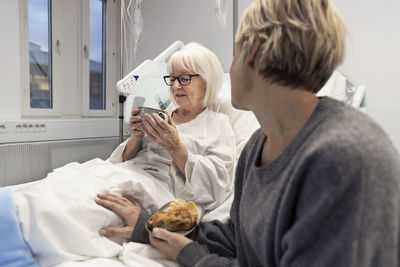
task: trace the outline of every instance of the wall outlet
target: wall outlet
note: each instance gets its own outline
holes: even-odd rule
[[[47,127],[46,123],[40,122],[31,122],[27,123],[17,123],[15,127],[16,127],[16,132],[21,133],[28,133],[43,132],[47,131]]]
[[[7,125],[3,123],[1,123],[0,126],[0,134],[5,133],[7,133]]]

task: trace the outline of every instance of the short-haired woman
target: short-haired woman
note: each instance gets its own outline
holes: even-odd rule
[[[194,241],[163,229],[153,229],[156,238],[150,237],[151,244],[160,249],[169,259],[176,260],[182,266],[372,266],[377,267],[398,266],[400,261],[400,164],[399,155],[382,129],[366,115],[351,107],[328,97],[318,98],[314,94],[322,87],[337,66],[343,61],[345,46],[345,26],[331,0],[255,0],[245,13],[236,37],[236,49],[230,72],[231,76],[232,103],[236,108],[253,111],[262,127],[254,133],[241,154],[237,168],[234,191],[235,195],[229,223],[225,224],[214,222],[200,224]]]

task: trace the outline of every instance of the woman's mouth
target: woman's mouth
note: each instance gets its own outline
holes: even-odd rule
[[[184,94],[177,94],[175,95],[177,98],[187,96]]]

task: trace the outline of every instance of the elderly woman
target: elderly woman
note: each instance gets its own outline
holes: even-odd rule
[[[28,252],[32,251],[41,266],[48,266],[64,262],[85,260],[91,257],[110,257],[118,255],[123,249],[121,245],[123,238],[109,239],[99,236],[98,232],[101,227],[121,225],[125,219],[125,228],[103,228],[100,233],[129,238],[140,213],[143,220],[148,216],[147,211],[153,212],[167,202],[177,197],[194,200],[203,204],[209,209],[216,207],[232,192],[235,152],[234,135],[227,116],[213,112],[208,107],[213,104],[222,85],[223,69],[216,55],[206,48],[198,44],[190,43],[172,56],[168,64],[169,75],[164,77],[175,103],[167,112],[169,118],[168,123],[155,114],[145,114],[142,119],[137,115],[139,110],[134,110],[131,119],[132,136],[114,151],[108,161],[94,159],[81,164],[71,163],[55,170],[45,178],[30,186],[15,189],[12,193],[7,191],[7,200],[11,209],[15,203],[16,214],[13,218],[15,232],[7,237],[13,239],[19,238],[21,244],[29,244]],[[93,201],[99,193],[104,193],[98,196],[97,203],[108,207],[110,203],[116,211],[125,206],[120,216],[98,205]],[[8,239],[4,238],[0,244],[2,248],[7,246]],[[116,196],[124,192],[131,196]],[[137,200],[128,201],[133,195]],[[13,246],[7,251],[13,251]]]
[[[213,104],[222,85],[223,75],[222,66],[216,55],[206,48],[196,43],[189,43],[171,56],[168,65],[169,75],[163,77],[169,87],[172,100],[174,104],[167,109],[168,123],[155,114],[145,114],[142,119],[138,114],[139,110],[133,110],[131,118],[131,137],[117,148],[110,158],[111,162],[122,165],[132,165],[140,168],[151,174],[156,179],[167,189],[171,188],[174,196],[195,201],[203,204],[209,209],[216,207],[228,196],[232,188],[235,149],[233,132],[226,115],[216,113],[208,108]],[[108,194],[99,196],[97,203],[113,210],[122,216],[126,222],[124,228],[106,227],[101,229],[100,233],[108,236],[114,235],[129,238],[132,233],[136,219],[141,209],[137,202],[132,201],[137,205],[124,201],[129,196],[119,196]],[[140,236],[133,233],[133,241],[148,241],[148,235]],[[140,219],[144,221],[150,216],[143,209]],[[125,214],[130,213],[129,208],[133,209],[135,220]],[[130,204],[127,210],[118,203]]]
[[[345,26],[331,0],[256,0],[246,11],[236,36],[236,52],[230,69],[232,89],[232,104],[239,109],[253,110],[262,128],[256,131],[243,150],[237,167],[233,202],[230,221],[226,224],[215,222],[200,224],[194,242],[186,237],[157,228],[153,230],[156,238],[150,237],[151,244],[160,249],[170,259],[176,260],[182,266],[383,266],[398,266],[400,261],[400,162],[398,153],[382,129],[366,115],[342,103],[327,97],[317,98],[314,93],[320,89],[344,58],[345,40]]]

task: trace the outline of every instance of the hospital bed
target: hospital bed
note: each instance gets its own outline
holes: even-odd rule
[[[142,96],[147,99],[144,105],[163,109],[169,102],[169,95],[165,94],[166,88],[161,78],[166,73],[166,63],[173,52],[183,46],[183,42],[176,42],[153,60],[147,60],[116,85],[119,91],[127,97],[124,106],[124,118],[129,118],[135,96]],[[158,250],[148,245],[130,242],[113,248],[112,242],[96,233],[99,227],[93,224],[92,240],[86,242],[90,245],[103,245],[109,250],[115,249],[112,257],[93,257],[76,260],[71,255],[70,260],[54,265],[60,267],[89,266],[108,266],[112,267],[129,266],[177,266],[173,262],[166,260]],[[236,161],[249,137],[259,126],[254,114],[248,111],[240,111],[233,108],[230,102],[230,75],[225,73],[223,87],[216,102],[211,108],[215,111],[226,114],[229,118],[236,138]],[[351,83],[339,72],[335,72],[318,95],[328,95],[345,102],[358,108],[362,105],[365,92],[365,87],[356,87]],[[233,197],[232,193],[220,206],[206,214],[202,220],[206,221],[216,219],[226,221],[229,217],[229,212]],[[86,166],[91,169],[96,169],[104,175],[113,175],[112,171],[108,170],[100,160],[96,159],[78,166]],[[14,191],[22,190],[35,186],[37,182],[8,187]],[[78,163],[72,163],[54,172],[61,175],[70,169],[74,171]],[[62,248],[45,247],[42,252],[45,256],[48,250],[63,253]],[[24,219],[33,225],[29,229],[35,232],[35,226],[44,228],[39,222],[29,221],[29,217]],[[90,222],[100,218],[90,214],[86,219]],[[68,235],[68,232],[63,232],[63,225],[59,226],[60,235]],[[57,184],[57,186],[68,188],[68,184]],[[84,244],[75,244],[78,250]],[[79,184],[79,177],[72,176]],[[88,197],[88,203],[94,201]],[[129,85],[122,85],[128,80]],[[50,219],[53,214],[47,214]],[[68,213],[68,208],[63,211]],[[70,255],[64,255],[67,259]]]

